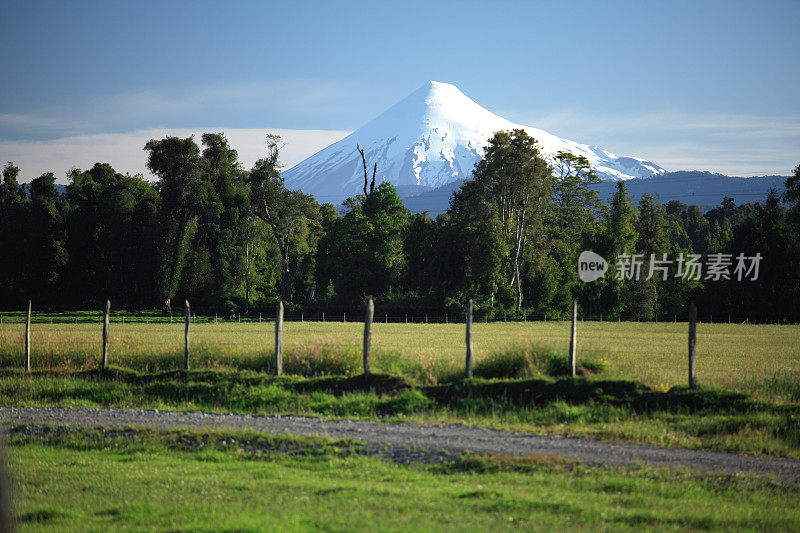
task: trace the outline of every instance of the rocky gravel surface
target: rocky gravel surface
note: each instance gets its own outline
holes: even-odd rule
[[[272,434],[286,434],[308,436],[324,436],[363,442],[366,452],[385,456],[400,462],[441,462],[453,459],[466,452],[520,456],[536,455],[563,458],[582,462],[615,466],[645,465],[658,467],[685,468],[729,474],[742,473],[773,476],[786,483],[800,484],[800,461],[791,459],[623,444],[616,444],[581,438],[508,432],[457,425],[382,424],[374,422],[273,415],[268,416],[195,412],[180,412],[132,409],[0,408],[0,422],[22,424],[70,425],[85,427],[131,428],[142,427],[165,429],[254,430]]]

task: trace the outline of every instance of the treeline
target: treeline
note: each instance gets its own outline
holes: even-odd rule
[[[147,166],[157,178],[154,184],[99,163],[87,171],[71,170],[64,194],[58,193],[52,172],[20,185],[18,168],[9,162],[4,168],[0,196],[0,306],[19,309],[28,298],[53,309],[98,308],[109,297],[117,308],[154,308],[188,298],[201,313],[270,312],[280,298],[293,310],[356,309],[368,297],[375,298],[383,313],[462,312],[466,299],[474,299],[478,314],[525,312],[563,317],[576,297],[584,314],[625,319],[682,316],[692,300],[708,315],[800,321],[800,164],[788,181],[782,199],[773,192],[763,203],[736,205],[728,198],[709,212],[674,201],[664,204],[646,194],[634,205],[622,181],[609,205],[604,205],[590,186],[598,181],[585,158],[561,152],[552,166],[544,159],[535,140],[520,130],[495,133],[472,177],[453,195],[448,211],[432,220],[427,214],[409,214],[392,184],[382,182],[363,151],[364,191],[338,207],[317,203],[312,196],[286,189],[279,171],[279,137],[268,136],[265,157],[246,171],[222,134],[203,134],[200,147],[192,138],[169,137],[147,142]],[[577,265],[582,250],[592,250],[607,260],[609,270],[603,278],[586,284],[580,280]],[[684,258],[699,256],[707,270],[711,256],[730,260],[727,276],[686,276]],[[737,279],[737,256],[761,257],[756,278],[752,266],[743,280]],[[625,266],[642,262],[638,280]],[[662,268],[650,273],[651,256]]]

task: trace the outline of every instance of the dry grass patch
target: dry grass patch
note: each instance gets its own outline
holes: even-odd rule
[[[770,395],[773,390],[785,390],[788,399],[797,394],[789,385],[800,370],[800,326],[698,324],[697,373],[700,384]],[[662,390],[686,383],[686,323],[582,322],[578,325],[578,355],[603,366],[609,375],[635,379]],[[419,383],[433,383],[462,370],[464,355],[464,324],[386,324],[378,322],[373,325],[373,348],[379,371],[399,372]],[[347,375],[358,371],[363,325],[355,322],[289,322],[285,324],[284,346],[288,361],[295,361],[298,372],[306,374],[340,373]],[[268,369],[273,352],[273,323],[198,323],[192,326],[192,361],[197,368]],[[113,324],[111,328],[110,359],[114,364],[144,371],[166,370],[180,367],[183,349],[183,324]],[[101,340],[100,324],[34,324],[32,331],[32,360],[34,368],[75,370],[95,367],[100,360]],[[565,355],[568,349],[569,323],[551,321],[519,323],[476,323],[473,327],[476,367],[519,346]],[[17,367],[22,365],[24,324],[0,325],[0,366]]]

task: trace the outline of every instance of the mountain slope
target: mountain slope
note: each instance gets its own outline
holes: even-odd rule
[[[562,150],[587,157],[601,179],[615,180],[648,177],[665,173],[664,169],[649,161],[633,157],[621,157],[602,149],[560,138],[542,130],[513,123],[488,111],[467,97],[454,85],[430,81],[398,103],[342,140],[320,151],[283,173],[287,187],[313,194],[322,202],[335,202],[358,193],[363,186],[363,166],[355,145],[359,145],[366,151],[368,164],[378,163],[378,179],[409,188],[435,188],[469,177],[475,164],[482,156],[486,142],[497,130],[524,129],[537,140],[546,154],[553,155]]]

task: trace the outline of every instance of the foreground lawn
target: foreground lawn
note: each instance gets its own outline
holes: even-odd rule
[[[698,324],[697,373],[699,384],[766,396],[800,397],[800,325],[740,325]],[[604,367],[607,376],[636,380],[663,391],[686,382],[687,323],[583,322],[578,324],[578,352],[581,357]],[[433,384],[463,373],[464,324],[382,324],[378,312],[373,333],[374,370],[395,373],[420,384]],[[192,325],[192,363],[195,368],[271,370],[274,324],[256,323],[200,323]],[[362,324],[350,322],[286,322],[284,343],[287,360],[327,359],[327,367],[294,366],[297,373],[354,375],[360,372]],[[180,368],[183,360],[183,324],[121,323],[117,317],[111,327],[110,358],[113,364],[136,370],[159,371]],[[32,328],[32,364],[35,369],[79,370],[98,367],[102,332],[99,324],[35,323]],[[510,350],[528,349],[566,354],[569,342],[569,322],[543,322],[474,324],[475,364],[487,361]],[[22,367],[24,325],[6,321],[0,328],[0,368]]]
[[[12,439],[8,451],[14,480],[12,485],[20,531],[158,530],[193,531],[296,531],[314,529],[337,531],[395,531],[600,530],[750,529],[783,531],[800,529],[800,490],[757,478],[720,476],[644,468],[615,469],[531,459],[469,457],[451,464],[401,466],[378,458],[359,456],[353,444],[312,439],[283,438],[292,449],[289,453],[246,450],[235,444],[256,438],[251,434],[202,434],[206,447],[180,444],[197,441],[199,434],[140,434],[131,438],[96,438],[97,432],[60,439],[33,437]]]

